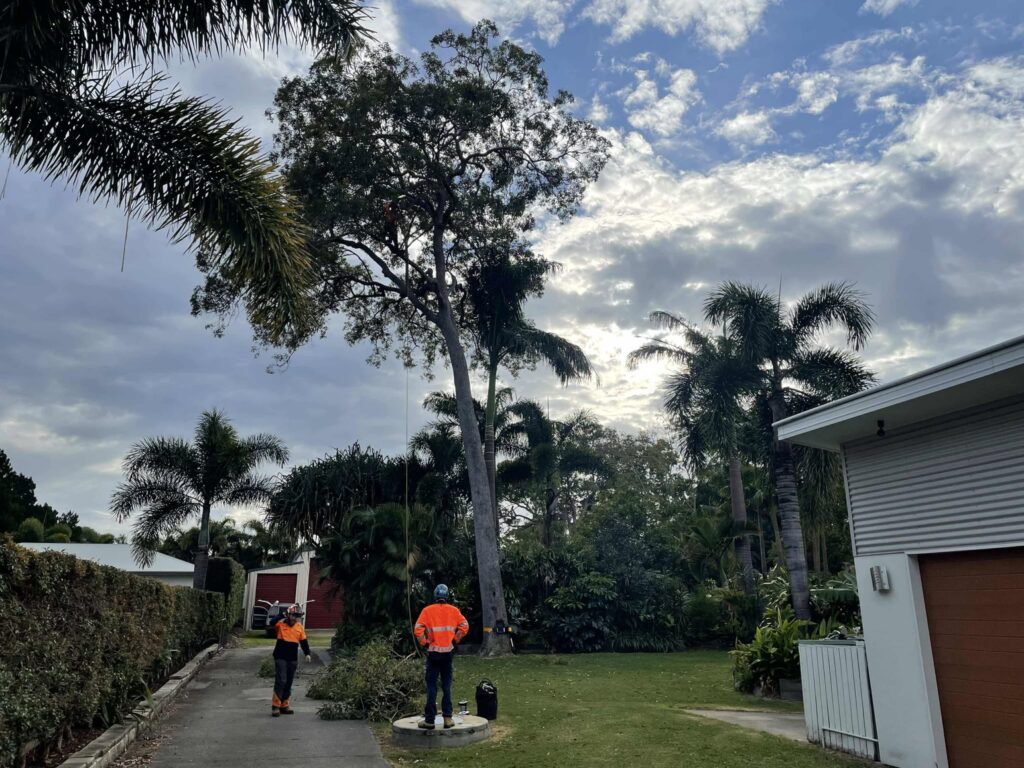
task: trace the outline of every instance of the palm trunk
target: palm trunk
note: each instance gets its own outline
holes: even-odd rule
[[[495,437],[496,401],[496,383],[497,363],[492,363],[489,367],[487,402],[485,412],[484,449],[484,454],[491,504],[494,515],[496,535],[500,537],[500,528],[496,490],[496,460]]]
[[[736,456],[732,456],[729,461],[729,481],[732,521],[739,528],[745,529],[747,525],[747,514],[740,459]],[[736,559],[741,571],[744,591],[748,595],[753,593],[754,587],[753,566],[750,539],[745,533],[735,539],[734,544]]]
[[[211,505],[209,501],[204,501],[198,539],[198,545],[195,559],[193,579],[193,588],[198,589],[205,589],[209,557],[209,536]]]
[[[820,573],[822,570],[821,545],[821,532],[817,532],[813,534],[812,545],[812,566],[814,571]]]
[[[785,563],[788,571],[793,606],[797,618],[810,620],[811,616],[806,552],[801,523],[795,464],[790,444],[778,440],[777,431],[773,438],[775,482]],[[778,421],[787,416],[787,410],[781,391],[775,391],[770,400],[773,421]]]
[[[451,311],[444,296],[438,316],[438,326],[444,338],[454,381],[457,408],[469,478],[471,499],[474,515],[474,527],[484,633],[481,654],[490,656],[511,654],[510,637],[506,634],[498,635],[488,631],[500,620],[508,627],[508,621],[501,576],[497,535],[488,479],[473,400],[467,361]]]
[[[550,549],[553,543],[552,532],[552,528],[554,520],[557,514],[558,494],[553,489],[549,488],[545,492],[545,510],[542,529],[542,544],[545,549]]]

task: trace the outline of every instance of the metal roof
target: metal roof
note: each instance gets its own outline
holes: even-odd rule
[[[192,574],[194,570],[193,564],[161,553],[154,553],[153,563],[144,567],[136,563],[129,544],[59,543],[23,543],[18,545],[37,552],[48,551],[57,551],[100,564],[114,567],[125,571],[150,575],[161,574]]]
[[[836,451],[841,445],[876,433],[880,419],[888,431],[1024,393],[1024,335],[974,353],[872,388],[776,422],[779,439],[807,446]]]

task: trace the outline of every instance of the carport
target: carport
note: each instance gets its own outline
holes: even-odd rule
[[[898,768],[1024,768],[1024,341],[1021,337],[776,423],[780,440],[841,453],[881,760]]]

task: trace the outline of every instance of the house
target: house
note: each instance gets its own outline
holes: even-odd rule
[[[776,423],[780,440],[841,453],[862,611],[869,675],[881,762],[902,768],[1024,768],[1024,341],[1024,336]]]
[[[116,568],[137,575],[153,578],[170,585],[192,587],[194,564],[160,553],[155,553],[152,563],[146,567],[137,564],[132,553],[132,547],[128,544],[60,543],[23,543],[18,545],[37,552],[55,551]]]
[[[288,604],[295,603],[305,606],[306,614],[303,624],[308,629],[332,629],[342,622],[343,604],[336,585],[328,580],[321,583],[319,568],[311,548],[303,548],[292,563],[255,569],[248,572],[245,596],[245,613],[244,626],[246,630],[254,629],[254,614],[257,618],[255,629],[260,628],[258,619],[262,610],[270,603]]]

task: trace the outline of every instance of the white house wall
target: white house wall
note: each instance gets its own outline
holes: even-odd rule
[[[899,768],[948,768],[921,582],[916,559],[905,554],[859,556],[855,560],[881,762]],[[875,565],[887,569],[891,589],[884,593],[873,591],[870,570]]]

